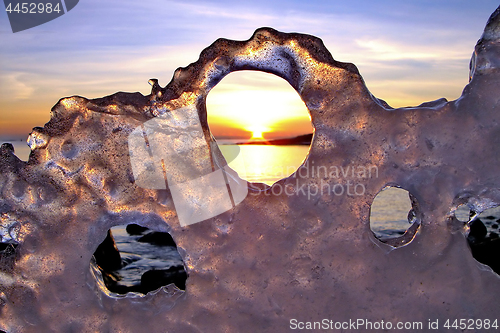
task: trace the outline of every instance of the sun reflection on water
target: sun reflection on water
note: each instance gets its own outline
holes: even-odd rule
[[[296,171],[306,158],[310,147],[306,145],[292,145],[286,146],[264,145],[240,145],[240,154],[244,162],[244,166],[245,170],[234,170],[239,173],[244,171],[247,181],[252,182],[261,182],[270,185],[281,179],[285,178]],[[221,150],[224,155],[224,146],[221,146]]]

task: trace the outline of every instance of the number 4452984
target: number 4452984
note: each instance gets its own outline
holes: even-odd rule
[[[461,330],[470,329],[474,330],[479,329],[487,329],[485,330],[493,329],[497,330],[499,326],[498,326],[496,318],[494,321],[487,319],[476,319],[478,320],[470,319],[459,319],[461,320],[456,319],[453,321],[448,319],[443,326],[444,328],[449,329],[459,329]]]
[[[12,5],[10,2],[6,8],[6,12],[11,13],[13,12],[26,14],[46,13],[51,14],[49,13],[56,12],[58,13],[62,10],[59,8],[59,4],[58,2],[54,8],[52,3],[25,3],[19,4],[18,2],[12,10]]]

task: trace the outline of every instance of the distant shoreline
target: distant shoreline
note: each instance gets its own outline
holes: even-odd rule
[[[313,134],[311,133],[294,137],[290,138],[278,139],[258,141],[238,142],[234,144],[241,145],[310,145],[311,143]]]

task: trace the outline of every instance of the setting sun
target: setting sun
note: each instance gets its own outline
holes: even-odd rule
[[[262,139],[263,137],[263,132],[259,132],[255,131],[253,132],[252,133],[252,139]]]
[[[263,133],[268,132],[269,130],[268,128],[260,126],[252,126],[248,127],[248,129],[252,134],[252,135],[251,139],[263,139]]]
[[[231,138],[257,141],[267,139],[290,137],[313,132],[308,110],[298,94],[285,80],[271,74],[251,71],[245,71],[230,74],[225,78],[208,94],[207,101],[208,120],[210,128],[216,138]]]

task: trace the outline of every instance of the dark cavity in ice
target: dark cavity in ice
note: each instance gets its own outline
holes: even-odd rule
[[[496,207],[485,210],[479,214],[471,210],[469,214],[471,216],[467,222],[467,240],[474,258],[481,263],[488,266],[499,275],[500,273],[500,240],[499,236],[500,216],[500,207]],[[462,208],[460,206],[454,216],[458,216],[457,212]]]
[[[0,243],[0,267],[2,267],[5,269],[12,269],[14,265],[16,253],[16,250],[18,246],[18,244],[12,243]]]
[[[117,226],[109,230],[106,238],[98,247],[94,254],[95,263],[90,263],[100,270],[104,284],[110,292],[121,294],[132,292],[144,294],[172,284],[181,290],[185,290],[187,276],[182,259],[177,249],[176,244],[169,233],[154,231],[136,224],[130,224],[126,226]]]

